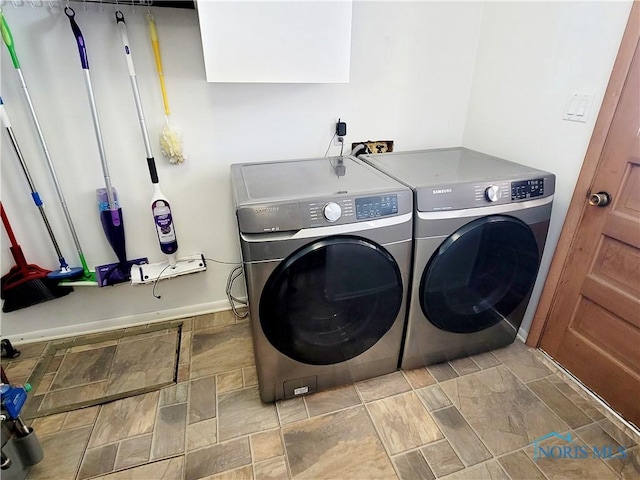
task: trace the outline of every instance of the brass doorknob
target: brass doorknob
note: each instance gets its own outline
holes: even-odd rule
[[[606,192],[597,192],[599,193],[590,194],[589,199],[589,204],[592,206],[604,207],[610,204],[611,200],[611,196]]]

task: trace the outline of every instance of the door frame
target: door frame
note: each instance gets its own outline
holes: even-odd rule
[[[576,185],[540,299],[527,337],[526,344],[533,347],[539,347],[547,323],[550,310],[555,300],[557,288],[565,268],[565,264],[574,242],[577,230],[587,205],[587,201],[595,176],[599,169],[603,150],[636,49],[640,38],[640,2],[634,1],[610,78]]]

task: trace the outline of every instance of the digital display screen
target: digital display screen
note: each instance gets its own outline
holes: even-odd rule
[[[544,179],[542,178],[529,180],[516,182],[511,182],[511,200],[518,200],[538,197],[544,195]]]
[[[355,199],[356,211],[356,219],[361,219],[374,218],[398,213],[398,206],[397,195],[386,195],[382,196],[359,198]]]

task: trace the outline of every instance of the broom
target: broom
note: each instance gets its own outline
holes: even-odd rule
[[[28,264],[20,246],[17,242],[3,206],[0,201],[0,213],[2,221],[11,243],[10,249],[16,264],[9,272],[0,278],[0,298],[5,299],[2,310],[6,313],[65,296],[72,292],[73,288],[59,286],[57,281],[47,278],[50,271],[33,264]]]

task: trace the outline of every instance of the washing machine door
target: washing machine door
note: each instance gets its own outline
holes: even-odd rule
[[[459,333],[471,333],[486,329],[504,320],[509,321],[509,315],[528,297],[536,279],[540,259],[536,240],[530,227],[518,219],[508,216],[497,215],[480,218],[460,228],[445,240],[431,258],[422,275],[420,286],[420,303],[424,314],[429,321],[442,330]]]
[[[403,288],[400,270],[394,259],[383,247],[363,238],[348,236],[335,236],[321,239],[308,244],[295,252],[278,265],[267,281],[261,295],[259,310],[260,323],[265,336],[274,347],[287,356],[302,363],[316,365],[328,365],[346,361],[363,353],[376,343],[394,324],[402,303]]]

